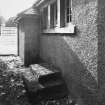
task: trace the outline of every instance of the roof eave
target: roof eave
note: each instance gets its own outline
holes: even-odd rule
[[[45,3],[45,2],[49,0],[39,0],[32,6],[37,7],[39,7]]]
[[[24,15],[20,16],[17,16],[15,20],[15,23],[18,23],[21,19],[26,18],[35,18],[37,16],[35,15]]]
[[[45,1],[46,0],[41,0],[37,3],[36,4],[35,6],[37,7]]]

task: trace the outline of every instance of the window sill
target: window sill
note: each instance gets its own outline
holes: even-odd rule
[[[71,24],[67,25],[66,27],[62,28],[58,27],[51,29],[46,29],[41,32],[43,33],[45,33],[52,34],[50,33],[55,34],[53,33],[58,34],[71,34],[71,35],[75,34],[75,25]]]

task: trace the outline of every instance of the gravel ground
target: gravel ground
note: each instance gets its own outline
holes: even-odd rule
[[[19,57],[15,56],[0,56],[0,105],[78,105],[74,103],[69,96],[66,97],[61,99],[51,100],[43,100],[36,104],[37,103],[32,103],[30,102],[28,96],[27,98],[25,87],[23,83],[22,76],[23,73],[26,72],[24,67],[23,64],[22,60]]]

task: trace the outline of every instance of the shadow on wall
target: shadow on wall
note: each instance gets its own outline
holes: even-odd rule
[[[78,99],[79,102],[82,98],[83,100],[83,101],[90,104],[91,102],[91,105],[96,105],[94,104],[96,100],[95,97],[97,89],[97,83],[95,79],[91,74],[81,62],[77,55],[72,50],[70,47],[70,45],[66,42],[65,37],[65,36],[58,36],[51,34],[53,35],[47,36],[49,35],[42,35],[41,38],[41,47],[40,51],[41,55],[41,58],[47,62],[51,63],[55,66],[59,68],[61,70],[64,77],[66,81],[68,88],[69,89],[71,94],[73,97]],[[66,36],[66,38],[71,38],[68,36]]]

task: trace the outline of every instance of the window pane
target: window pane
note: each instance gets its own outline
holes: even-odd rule
[[[50,9],[50,27],[53,28],[54,26],[54,4],[51,4]]]
[[[51,4],[50,7],[50,27],[53,28],[56,26],[57,22],[57,2],[55,2]]]
[[[65,9],[66,3],[65,5],[66,0],[60,0],[60,27],[64,27],[65,25]]]
[[[45,8],[45,23],[47,29],[48,21],[48,8]]]
[[[46,7],[45,9],[44,7],[43,14],[43,28],[46,29],[48,24],[48,7]]]
[[[72,15],[70,13],[69,18],[70,23],[72,20]]]
[[[67,15],[67,23],[69,23],[69,15]]]
[[[56,26],[57,22],[57,0],[54,4],[54,26]]]
[[[70,12],[68,11],[70,11],[68,7],[67,10],[67,14],[68,16]]]
[[[69,8],[69,14],[71,14],[71,8]]]
[[[71,0],[66,0],[66,21],[67,23],[71,22],[72,19],[70,18],[72,18],[71,13]]]

